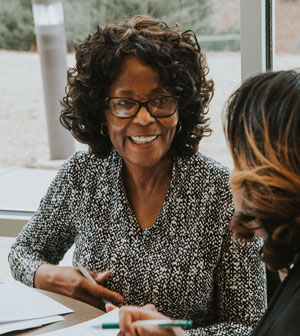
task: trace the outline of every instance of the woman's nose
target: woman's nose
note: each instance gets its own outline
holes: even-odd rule
[[[155,117],[152,116],[149,112],[145,106],[142,106],[132,121],[140,125],[146,125],[150,123],[155,122]]]

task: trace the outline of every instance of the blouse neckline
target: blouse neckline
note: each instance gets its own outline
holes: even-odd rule
[[[130,228],[134,234],[137,234],[145,236],[150,235],[160,228],[163,224],[163,219],[168,212],[170,205],[170,199],[172,199],[175,188],[177,181],[177,162],[176,157],[172,157],[172,169],[171,176],[170,185],[167,192],[161,209],[152,226],[143,230],[140,227],[138,220],[130,203],[128,199],[125,186],[123,180],[123,172],[124,162],[122,158],[114,148],[111,154],[117,161],[117,167],[118,167],[116,179],[117,185],[116,187],[120,194],[120,198],[123,204],[124,209],[130,219]]]

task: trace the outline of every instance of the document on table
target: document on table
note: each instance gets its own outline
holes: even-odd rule
[[[55,315],[55,316],[33,319],[18,321],[5,323],[1,323],[0,326],[0,334],[3,334],[12,331],[21,330],[38,327],[43,325],[59,321],[64,320],[64,318],[58,315]]]
[[[0,334],[10,331],[24,329],[58,321],[64,319],[58,314],[72,313],[72,310],[50,298],[44,295],[32,288],[28,287],[21,283],[16,281],[0,284]]]
[[[43,336],[115,336],[119,333],[120,329],[101,329],[100,324],[104,322],[119,322],[119,309],[116,308],[112,311],[101,316],[85,322],[69,327],[55,331],[43,334]]]

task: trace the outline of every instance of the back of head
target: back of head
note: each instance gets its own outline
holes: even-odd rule
[[[235,215],[232,221],[232,228],[238,238],[248,238],[252,236],[247,224],[253,220],[266,231],[268,237],[263,247],[264,259],[270,268],[277,269],[289,266],[300,252],[300,73],[296,71],[289,71],[269,72],[255,76],[245,81],[242,85],[229,99],[225,115],[225,132],[234,161],[235,171],[231,184],[243,187],[244,192],[243,205],[243,211]]]
[[[100,123],[104,121],[105,99],[110,86],[118,76],[122,61],[128,56],[135,56],[157,71],[163,87],[172,94],[179,97],[179,118],[182,124],[182,131],[175,135],[171,149],[176,150],[180,154],[193,154],[197,149],[198,143],[205,134],[210,133],[206,115],[213,92],[213,82],[206,79],[208,69],[205,56],[201,50],[196,37],[192,31],[180,32],[178,26],[169,26],[160,20],[145,16],[135,16],[124,21],[99,28],[82,42],[76,45],[76,66],[68,71],[68,79],[67,94],[63,101],[63,109],[60,120],[65,127],[70,130],[77,140],[88,144],[92,152],[99,155],[104,155],[108,153],[112,144],[108,137],[104,138],[99,132]]]

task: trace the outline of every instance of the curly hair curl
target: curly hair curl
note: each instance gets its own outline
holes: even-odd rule
[[[245,81],[242,85],[230,98],[225,112],[224,127],[225,132],[233,158],[236,171],[232,178],[232,185],[242,186],[244,193],[242,211],[235,214],[231,222],[231,227],[237,238],[248,240],[252,238],[254,229],[249,227],[250,222],[255,221],[257,228],[263,228],[267,235],[262,251],[264,260],[270,269],[276,270],[289,267],[300,253],[300,72],[293,70],[288,71],[270,72],[255,76]]]
[[[101,123],[105,122],[105,106],[104,102],[109,88],[119,74],[121,63],[127,55],[133,55],[141,59],[158,72],[163,87],[174,95],[179,96],[179,119],[182,125],[182,131],[176,134],[171,145],[170,152],[179,155],[191,155],[197,151],[200,140],[211,133],[206,115],[208,111],[208,105],[213,95],[214,86],[213,81],[206,78],[209,71],[205,56],[201,50],[195,35],[191,30],[180,33],[177,26],[171,27],[159,20],[146,16],[134,16],[126,21],[101,27],[91,34],[81,43],[76,44],[76,65],[68,70],[67,79],[66,95],[62,101],[62,109],[60,120],[63,126],[68,129],[77,140],[88,145],[91,152],[103,157],[109,154],[112,144],[109,138],[101,135],[99,131]]]

